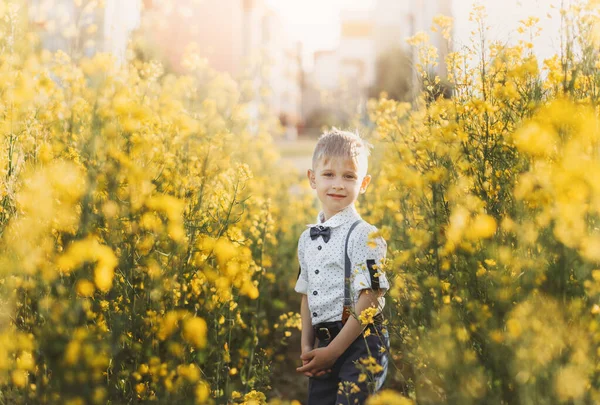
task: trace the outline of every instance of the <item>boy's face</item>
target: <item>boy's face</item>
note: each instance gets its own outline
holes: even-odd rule
[[[313,170],[308,170],[307,174],[312,188],[317,191],[317,195],[322,204],[323,211],[325,215],[326,220],[355,202],[359,194],[365,193],[372,177],[365,174],[356,167],[351,158],[335,157],[321,159],[316,165]]]

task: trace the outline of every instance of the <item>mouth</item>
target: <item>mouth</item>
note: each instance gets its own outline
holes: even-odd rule
[[[331,197],[341,199],[341,198],[345,198],[347,196],[335,194],[327,194]]]

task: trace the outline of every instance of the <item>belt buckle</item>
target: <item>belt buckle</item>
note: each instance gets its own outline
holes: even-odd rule
[[[319,332],[324,331],[326,332],[327,336],[326,340],[331,340],[331,334],[328,328],[322,327],[320,329],[319,327]]]

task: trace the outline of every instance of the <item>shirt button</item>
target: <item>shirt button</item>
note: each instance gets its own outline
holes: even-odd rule
[[[318,313],[314,312],[312,313],[313,317],[316,317],[318,315],[316,314]]]
[[[317,295],[319,293],[317,291],[313,291],[313,295]]]
[[[322,248],[322,246],[318,246],[318,248],[316,249],[321,250]]]
[[[315,270],[315,274],[319,274],[319,270],[317,270],[319,269]]]

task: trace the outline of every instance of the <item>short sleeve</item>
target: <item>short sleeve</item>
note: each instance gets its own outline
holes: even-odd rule
[[[298,259],[300,266],[298,273],[297,281],[295,287],[295,291],[299,293],[306,294],[308,289],[308,284],[307,267],[306,263],[304,259],[304,234],[302,234],[299,240],[298,247]]]
[[[352,290],[355,294],[362,290],[367,289],[381,290],[384,292],[389,289],[389,283],[385,274],[383,267],[386,256],[387,245],[384,239],[380,235],[373,239],[368,236],[377,231],[377,228],[369,224],[360,225],[355,231],[357,235],[352,235],[352,250],[350,254],[352,265],[352,272],[351,276],[352,286]]]

